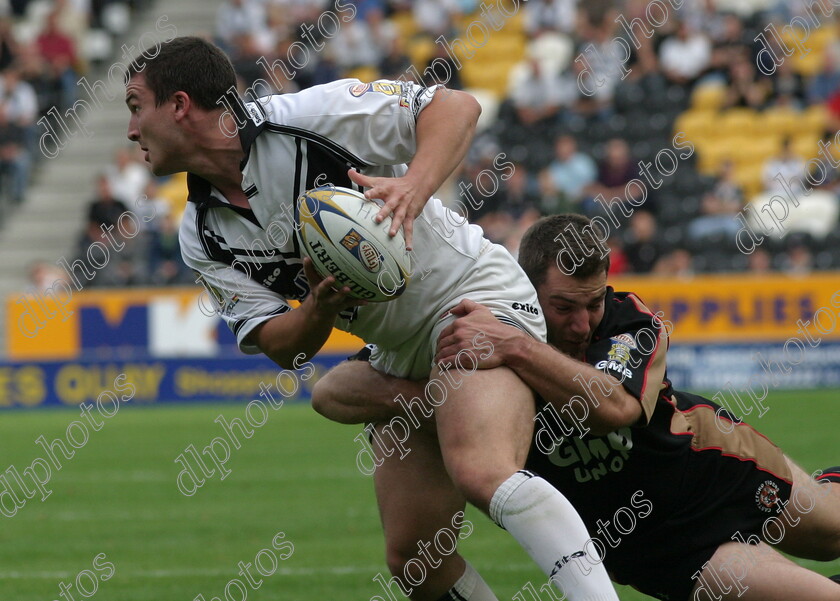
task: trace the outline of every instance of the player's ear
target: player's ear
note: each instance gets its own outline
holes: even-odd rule
[[[187,93],[182,91],[178,91],[173,94],[170,100],[173,103],[175,119],[179,120],[183,118],[188,114],[191,107],[191,99]]]

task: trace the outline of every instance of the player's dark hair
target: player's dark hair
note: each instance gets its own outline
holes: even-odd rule
[[[593,235],[590,219],[582,215],[568,213],[544,217],[532,225],[522,237],[519,250],[519,263],[534,286],[538,287],[544,283],[548,269],[558,269],[557,261],[559,252],[566,250],[581,262],[570,275],[578,279],[585,279],[601,272],[608,273],[610,262],[609,254]]]
[[[146,51],[138,56],[129,64],[125,77],[126,86],[136,74],[143,74],[146,84],[155,96],[156,106],[160,106],[178,91],[184,91],[199,108],[210,110],[223,107],[217,102],[232,88],[236,90],[237,80],[235,72],[230,60],[221,49],[201,38],[186,36],[175,38],[159,45],[156,55],[151,51]]]

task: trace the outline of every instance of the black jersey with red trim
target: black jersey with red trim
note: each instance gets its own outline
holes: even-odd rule
[[[760,533],[763,520],[777,512],[790,493],[791,475],[780,449],[748,425],[738,422],[722,408],[705,398],[674,390],[667,377],[665,359],[670,325],[651,312],[634,293],[615,292],[608,286],[604,314],[585,356],[587,362],[615,377],[641,404],[644,412],[638,423],[603,436],[577,435],[549,438],[549,432],[558,434],[564,430],[550,427],[561,417],[550,405],[541,406],[527,468],[541,475],[564,494],[578,510],[605,558],[605,565],[616,581],[633,585],[660,599],[688,599],[693,585],[692,576],[720,545],[736,534]]]

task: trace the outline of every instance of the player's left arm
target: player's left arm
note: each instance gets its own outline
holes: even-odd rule
[[[389,215],[393,217],[389,233],[395,236],[402,224],[408,247],[410,250],[414,220],[422,211],[426,203],[461,162],[470,146],[481,109],[475,98],[467,93],[440,87],[435,90],[433,98],[418,115],[416,123],[416,151],[405,174],[399,178],[370,177],[353,170],[348,171],[350,178],[355,183],[366,188],[365,196],[370,199],[381,199],[385,203],[375,219],[379,222]]]
[[[624,387],[618,379],[588,363],[582,362],[562,353],[550,345],[537,340],[518,328],[501,323],[486,307],[465,299],[453,311],[459,318],[443,331],[439,340],[436,363],[452,364],[459,350],[472,348],[476,336],[483,337],[493,345],[493,352],[479,363],[479,368],[490,368],[502,365],[508,366],[546,401],[552,404],[562,414],[571,410],[593,435],[605,435],[619,428],[636,424],[644,414],[640,401]],[[584,403],[585,410],[582,416],[580,410],[567,406],[573,403]]]

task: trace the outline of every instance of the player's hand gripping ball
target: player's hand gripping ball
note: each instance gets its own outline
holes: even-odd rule
[[[367,199],[359,192],[342,187],[324,186],[307,191],[297,199],[295,214],[295,227],[302,254],[311,258],[316,271],[321,277],[335,276],[337,287],[349,286],[351,297],[374,302],[383,302],[395,299],[403,293],[410,280],[411,262],[402,231],[392,237],[387,233],[392,221],[388,218],[377,224],[373,219],[381,207],[375,202]]]

